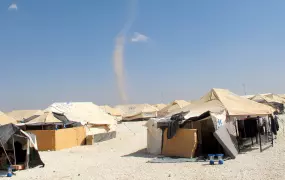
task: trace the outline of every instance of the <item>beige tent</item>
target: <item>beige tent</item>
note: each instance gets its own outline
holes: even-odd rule
[[[164,104],[154,104],[156,105],[152,105],[159,110],[160,110],[166,107],[168,105]]]
[[[285,94],[278,94],[278,96],[279,96],[284,99],[285,99]]]
[[[279,103],[284,104],[285,100],[284,100],[277,98],[270,98],[270,97],[259,94],[257,95],[256,95],[249,99],[260,103],[266,102],[269,103],[275,102]]]
[[[116,109],[120,111],[123,117],[123,120],[128,120],[128,121],[140,119],[147,119],[155,117],[157,117],[157,113],[158,109],[148,104],[131,104],[127,105],[119,105],[115,107]]]
[[[175,113],[184,111],[185,112],[190,110],[190,112],[191,113],[193,113],[193,109],[192,112],[191,111],[191,109],[195,108],[195,112],[199,110],[199,112],[203,113],[203,111],[208,110],[214,112],[224,109],[226,109],[228,115],[231,116],[237,116],[258,115],[266,115],[271,114],[275,111],[272,107],[241,97],[225,89],[212,89],[211,91],[204,96],[198,101],[185,107],[180,110],[172,113],[168,115],[170,115]]]
[[[26,123],[27,124],[42,123],[52,123],[63,122],[61,121],[55,117],[54,116],[52,112],[44,112],[43,114],[36,118]]]
[[[158,117],[162,117],[170,113],[183,108],[184,107],[190,104],[190,103],[184,100],[176,100],[174,101],[162,109],[158,111]]]
[[[227,111],[229,116],[237,116],[242,115],[240,116],[249,115],[264,115],[271,114],[275,111],[272,107],[255,102],[254,101],[243,98],[225,89],[213,89],[207,94],[201,98],[201,101],[207,102],[208,101],[215,100],[219,100],[223,105]]]
[[[103,105],[105,106],[100,106],[101,109],[108,114],[112,115],[113,116],[122,116],[120,112],[119,110],[118,112],[118,110],[107,105]]]
[[[6,114],[11,117],[17,121],[21,121],[25,119],[27,119],[35,115],[42,115],[43,113],[43,111],[39,110],[16,110],[12,111]]]
[[[0,125],[3,125],[11,123],[16,123],[16,120],[9,116],[7,116],[7,115],[0,111]]]
[[[269,98],[273,100],[272,101],[280,103],[285,104],[285,99],[275,94],[269,93],[271,94],[264,95],[264,96]]]
[[[242,97],[248,99],[249,99],[255,96],[256,95],[244,95],[240,97]]]

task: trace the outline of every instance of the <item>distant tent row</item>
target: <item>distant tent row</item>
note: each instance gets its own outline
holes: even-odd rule
[[[11,123],[17,123],[17,121],[11,117],[7,115],[0,111],[0,125],[3,125]]]
[[[85,144],[85,141],[88,137],[89,143],[104,141],[116,137],[116,128],[118,119],[113,115],[119,115],[112,112],[113,116],[108,113],[100,107],[91,102],[73,102],[69,103],[55,103],[51,105],[46,109],[42,111],[30,110],[13,111],[8,113],[10,116],[0,112],[0,124],[2,125],[11,123],[15,124],[23,130],[26,131],[31,132],[37,135],[39,143],[39,150],[56,150],[75,146]]]
[[[190,104],[190,103],[184,100],[176,100],[166,106],[160,110],[158,112],[158,117],[162,117],[174,111],[180,110],[181,109],[186,106]]]
[[[249,99],[254,101],[260,103],[268,105],[272,107],[278,112],[284,112],[284,109],[285,99],[278,95],[272,94],[273,93],[269,93],[265,94],[260,94],[254,95],[248,98]]]
[[[123,119],[123,120],[127,121],[138,120],[148,119],[150,118],[157,117],[157,113],[158,109],[148,104],[131,104],[127,105],[119,105],[114,107],[118,110],[119,110],[122,115]]]
[[[38,116],[44,113],[42,112],[44,111],[38,110],[16,110],[12,111],[5,114],[11,117],[17,121],[18,122],[24,121],[33,116]]]
[[[118,120],[122,120],[122,115],[120,111],[107,105],[103,105],[105,106],[100,106],[101,109],[108,114],[113,116],[117,119],[116,120],[120,121]]]

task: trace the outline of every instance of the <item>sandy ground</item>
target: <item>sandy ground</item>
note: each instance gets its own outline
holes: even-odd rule
[[[116,139],[111,140],[90,146],[82,146],[55,152],[41,152],[41,157],[46,164],[45,168],[36,168],[18,172],[10,179],[27,179],[32,180],[37,179],[44,180],[59,179],[63,180],[70,179],[80,179],[85,180],[92,179],[96,180],[105,179],[116,179],[120,180],[133,179],[137,180],[142,179],[156,180],[163,179],[199,179],[208,180],[223,179],[227,180],[231,179],[250,180],[254,179],[257,180],[262,179],[266,180],[273,179],[285,179],[285,175],[284,171],[285,167],[285,133],[283,136],[283,130],[279,131],[279,135],[273,148],[270,148],[260,154],[259,149],[241,154],[234,160],[226,161],[224,165],[219,165],[211,166],[206,163],[163,163],[155,164],[146,162],[154,157],[145,154],[146,142],[146,129],[142,126],[143,122],[135,122],[126,124],[135,134],[130,131],[123,123],[118,126],[118,135]]]

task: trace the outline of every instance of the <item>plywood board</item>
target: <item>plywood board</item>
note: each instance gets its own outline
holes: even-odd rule
[[[38,150],[41,151],[45,151],[52,150],[50,151],[56,150],[55,147],[55,130],[30,130],[27,132],[34,133],[32,134],[36,135],[37,139]]]
[[[39,151],[43,151],[52,150],[52,151],[57,150],[83,145],[85,144],[86,134],[85,130],[83,126],[78,127],[70,128],[55,130],[33,130],[27,131],[36,135],[37,139],[38,149]]]
[[[167,131],[168,129],[167,128],[164,132],[163,137],[163,145],[162,154],[166,156],[173,156],[190,158],[194,157],[197,146],[197,130],[195,129],[178,129],[175,136],[171,139],[167,139]]]
[[[82,145],[85,140],[86,135],[85,132],[84,127],[77,127],[73,128],[69,128],[57,130],[55,134],[55,149],[58,150],[69,148]]]

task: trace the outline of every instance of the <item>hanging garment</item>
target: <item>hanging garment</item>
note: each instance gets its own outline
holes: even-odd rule
[[[276,134],[277,136],[277,127],[276,122],[273,117],[270,117],[271,123],[271,130],[275,136]],[[277,122],[278,122],[278,121],[277,120]]]
[[[168,139],[170,139],[174,137],[178,128],[179,128],[179,122],[183,120],[184,120],[184,118],[183,113],[178,113],[180,114],[176,114],[172,116],[170,120],[171,120],[168,125],[167,136]]]
[[[274,119],[276,126],[276,130],[279,131],[279,127],[278,118],[275,114]]]
[[[246,138],[251,138],[256,136],[258,132],[257,123],[257,119],[255,118],[248,118],[250,119],[245,119],[244,122],[244,126],[245,130]]]
[[[244,126],[244,121],[242,120],[238,120],[237,123],[238,127],[239,137],[244,138],[246,137]]]
[[[273,117],[272,116],[270,117],[271,121],[271,130],[275,136],[276,134],[277,136],[277,131],[279,131],[279,127],[278,118],[276,115]]]

